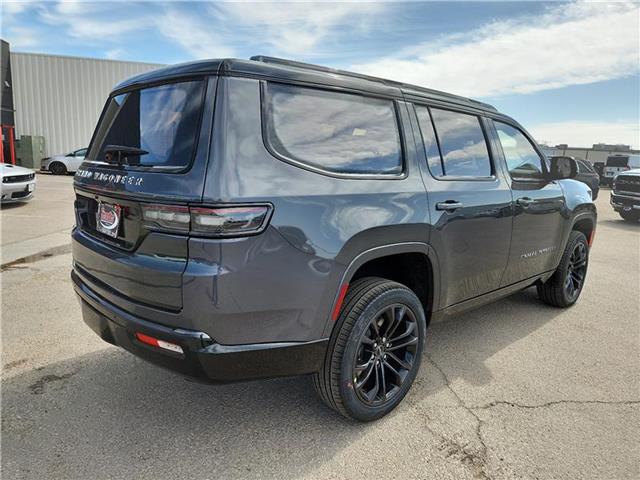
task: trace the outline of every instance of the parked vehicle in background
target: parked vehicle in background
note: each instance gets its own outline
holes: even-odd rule
[[[605,179],[605,183],[610,186],[616,174],[627,170],[640,168],[640,155],[636,154],[615,154],[617,155],[612,155],[607,158],[604,170]]]
[[[600,180],[600,184],[603,184],[604,180],[604,174],[605,162],[597,161],[593,163],[593,167],[598,174]]]
[[[599,191],[600,178],[597,172],[594,168],[589,161],[579,158],[575,158],[578,168],[578,172],[575,179],[589,186],[592,192],[592,199],[596,201]]]
[[[83,148],[66,154],[60,155],[56,155],[42,159],[41,167],[41,171],[49,171],[56,175],[63,175],[68,173],[77,171],[84,160],[87,150],[87,148]]]
[[[250,61],[231,59],[187,63],[142,74],[118,85],[107,100],[84,162],[74,177],[76,225],[72,233],[72,283],[81,300],[84,321],[102,338],[160,366],[217,383],[298,374],[313,374],[315,389],[326,404],[343,415],[363,421],[381,418],[401,402],[417,375],[426,344],[427,324],[437,318],[455,314],[535,285],[542,301],[560,308],[575,304],[584,286],[597,211],[586,186],[571,179],[578,171],[574,160],[566,157],[549,160],[522,126],[490,105],[442,92],[303,63],[256,56]]]
[[[620,173],[614,178],[612,187],[613,189],[611,193],[610,202],[616,212],[618,212],[622,218],[630,222],[638,222],[640,219],[640,169],[635,169]]]
[[[5,163],[0,163],[0,170],[2,177],[2,183],[0,189],[0,201],[3,203],[22,202],[32,200],[36,187],[36,180],[34,171],[23,167]]]

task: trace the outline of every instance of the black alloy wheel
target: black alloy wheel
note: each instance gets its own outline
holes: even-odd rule
[[[415,316],[407,305],[393,304],[385,308],[372,318],[360,341],[353,364],[353,382],[356,393],[362,402],[368,405],[380,405],[392,399],[400,390],[408,374],[414,366],[419,338],[417,334],[418,328]]]
[[[406,286],[384,278],[366,277],[354,281],[350,284],[338,318],[332,332],[323,366],[314,376],[314,387],[325,404],[346,417],[361,421],[371,421],[386,415],[400,403],[409,390],[418,373],[426,336],[426,318],[423,305],[414,292]]]
[[[583,242],[578,242],[575,246],[569,260],[565,283],[565,288],[567,295],[570,299],[576,299],[582,289],[586,275],[587,259],[587,247]]]
[[[558,267],[551,277],[544,283],[537,284],[537,290],[539,298],[544,302],[552,306],[564,308],[573,305],[579,297],[584,287],[586,278],[589,259],[589,246],[586,235],[579,231],[574,230],[570,234]]]

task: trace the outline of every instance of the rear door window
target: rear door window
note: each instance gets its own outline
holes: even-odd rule
[[[121,163],[130,167],[164,168],[181,170],[190,165],[194,152],[203,103],[204,81],[188,81],[155,86],[123,93],[109,98],[87,158],[94,161],[110,163]]]
[[[533,145],[521,131],[510,125],[495,120],[494,123],[506,161],[509,173],[515,178],[540,178],[545,171],[543,164],[543,160]]]
[[[432,108],[431,112],[436,133],[439,141],[444,173],[444,177],[490,177],[493,173],[486,140],[478,116],[457,112]]]
[[[342,174],[370,174],[397,175],[403,172],[402,149],[395,105],[391,100],[275,83],[267,83],[266,90],[265,130],[267,143],[275,154],[285,160],[309,166],[315,169]]]
[[[427,107],[418,105],[415,107],[425,152],[429,169],[432,175],[436,177],[440,177],[444,175],[444,170],[440,153],[431,117]]]

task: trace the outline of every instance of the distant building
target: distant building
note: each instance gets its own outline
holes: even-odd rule
[[[46,155],[69,152],[87,146],[109,93],[114,86],[129,77],[164,66],[156,64],[40,54],[9,52],[13,79],[13,109],[15,109],[15,129],[17,136],[30,135],[43,136],[45,140],[45,149]]]
[[[600,143],[593,144],[591,148],[587,147],[570,147],[566,144],[561,144],[554,146],[541,145],[542,149],[547,156],[568,156],[585,159],[592,163],[599,162],[605,162],[608,156],[622,153],[635,154],[640,154],[640,150],[634,150],[628,145],[616,144],[616,145]]]

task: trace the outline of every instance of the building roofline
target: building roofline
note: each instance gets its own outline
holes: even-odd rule
[[[41,56],[63,58],[71,59],[76,60],[88,60],[105,62],[122,63],[145,65],[157,67],[159,68],[167,66],[166,64],[155,63],[130,60],[123,60],[102,58],[82,56],[65,55],[45,53],[30,52],[26,52],[10,50],[10,54],[13,55],[15,54],[33,56]]]

